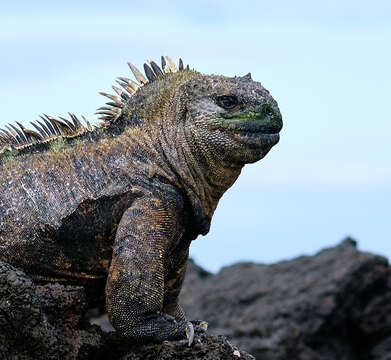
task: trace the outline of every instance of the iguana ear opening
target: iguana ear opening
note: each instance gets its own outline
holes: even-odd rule
[[[251,73],[250,72],[248,73],[242,77],[244,79],[249,81],[252,80]]]

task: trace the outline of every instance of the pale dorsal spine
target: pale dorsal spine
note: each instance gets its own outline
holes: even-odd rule
[[[29,129],[25,127],[20,123],[16,121],[17,127],[12,124],[5,125],[5,129],[0,129],[0,153],[10,150],[17,149],[17,150],[26,148],[39,143],[45,143],[58,138],[72,138],[88,132],[92,131],[92,127],[88,120],[83,115],[81,119],[85,122],[84,126],[75,114],[69,112],[70,120],[62,117],[58,119],[52,116],[44,114],[45,115],[40,116],[41,121],[31,122],[32,125],[36,130]]]
[[[84,116],[80,116],[85,123],[84,126],[75,114],[69,112],[70,120],[63,117],[56,118],[52,116],[44,114],[40,116],[41,120],[37,120],[31,123],[35,130],[29,129],[20,123],[16,122],[17,126],[10,124],[5,125],[5,129],[0,129],[0,154],[6,151],[15,149],[17,150],[27,148],[40,143],[45,143],[60,138],[73,138],[93,130],[89,121]],[[170,56],[161,56],[161,68],[155,62],[148,59],[144,66],[145,77],[136,66],[129,62],[127,62],[137,82],[126,77],[118,77],[116,81],[122,88],[112,87],[116,95],[100,92],[100,94],[111,100],[97,110],[96,114],[98,114],[103,126],[106,126],[120,117],[123,106],[138,89],[143,86],[154,81],[165,74],[173,73],[190,69],[188,64],[185,69],[181,58],[179,64],[178,68]]]
[[[130,97],[141,87],[154,81],[165,74],[174,73],[180,71],[189,70],[189,64],[185,69],[182,59],[179,59],[179,69],[171,58],[167,56],[161,56],[161,67],[158,66],[156,62],[147,59],[143,66],[145,75],[145,77],[137,67],[130,62],[127,63],[132,72],[136,80],[136,81],[123,77],[119,77],[115,80],[123,89],[123,90],[113,86],[113,90],[118,94],[114,95],[102,92],[99,93],[113,101],[106,103],[107,106],[100,107],[95,114],[99,114],[99,119],[102,120],[101,125],[104,126],[108,125],[120,117],[122,108]]]

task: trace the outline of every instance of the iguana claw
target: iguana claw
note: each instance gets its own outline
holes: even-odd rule
[[[186,330],[185,328],[187,338],[188,340],[188,346],[190,347],[193,342],[194,338],[194,327],[192,323],[190,322],[189,321],[187,325],[186,326]]]

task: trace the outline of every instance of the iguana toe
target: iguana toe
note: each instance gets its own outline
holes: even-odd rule
[[[194,327],[192,323],[190,322],[188,322],[185,329],[187,338],[188,340],[188,346],[190,347],[192,345],[194,338],[194,333],[195,335],[194,328]]]

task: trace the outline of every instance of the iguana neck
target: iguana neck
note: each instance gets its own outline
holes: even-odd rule
[[[236,165],[224,163],[216,151],[207,144],[204,139],[196,137],[188,133],[186,137],[188,146],[184,146],[185,156],[189,165],[196,187],[196,193],[201,202],[204,213],[211,218],[215,210],[220,199],[223,195],[233,184],[241,173],[242,165]]]
[[[195,185],[191,187],[185,187],[188,196],[192,203],[195,210],[199,207],[201,208],[201,217],[205,217],[205,221],[209,221],[206,231],[207,233],[209,231],[210,221],[215,211],[219,201],[223,195],[233,184],[240,174],[241,168],[236,168],[222,165],[213,153],[209,153],[209,157],[201,159],[201,167],[197,163],[198,160],[199,162],[201,157],[185,149],[186,154],[186,158],[189,164],[197,164],[197,166],[193,166],[190,172],[192,177],[192,183]]]
[[[241,165],[235,166],[228,164],[224,164],[215,152],[201,139],[196,139],[186,131],[184,123],[180,123],[175,126],[164,126],[158,125],[158,132],[155,143],[157,147],[155,154],[161,154],[155,158],[157,168],[159,168],[158,163],[168,164],[170,170],[165,169],[165,173],[169,178],[186,196],[191,205],[193,212],[196,230],[199,233],[204,235],[209,231],[210,221],[220,199],[224,193],[235,181],[240,174],[242,167]]]

